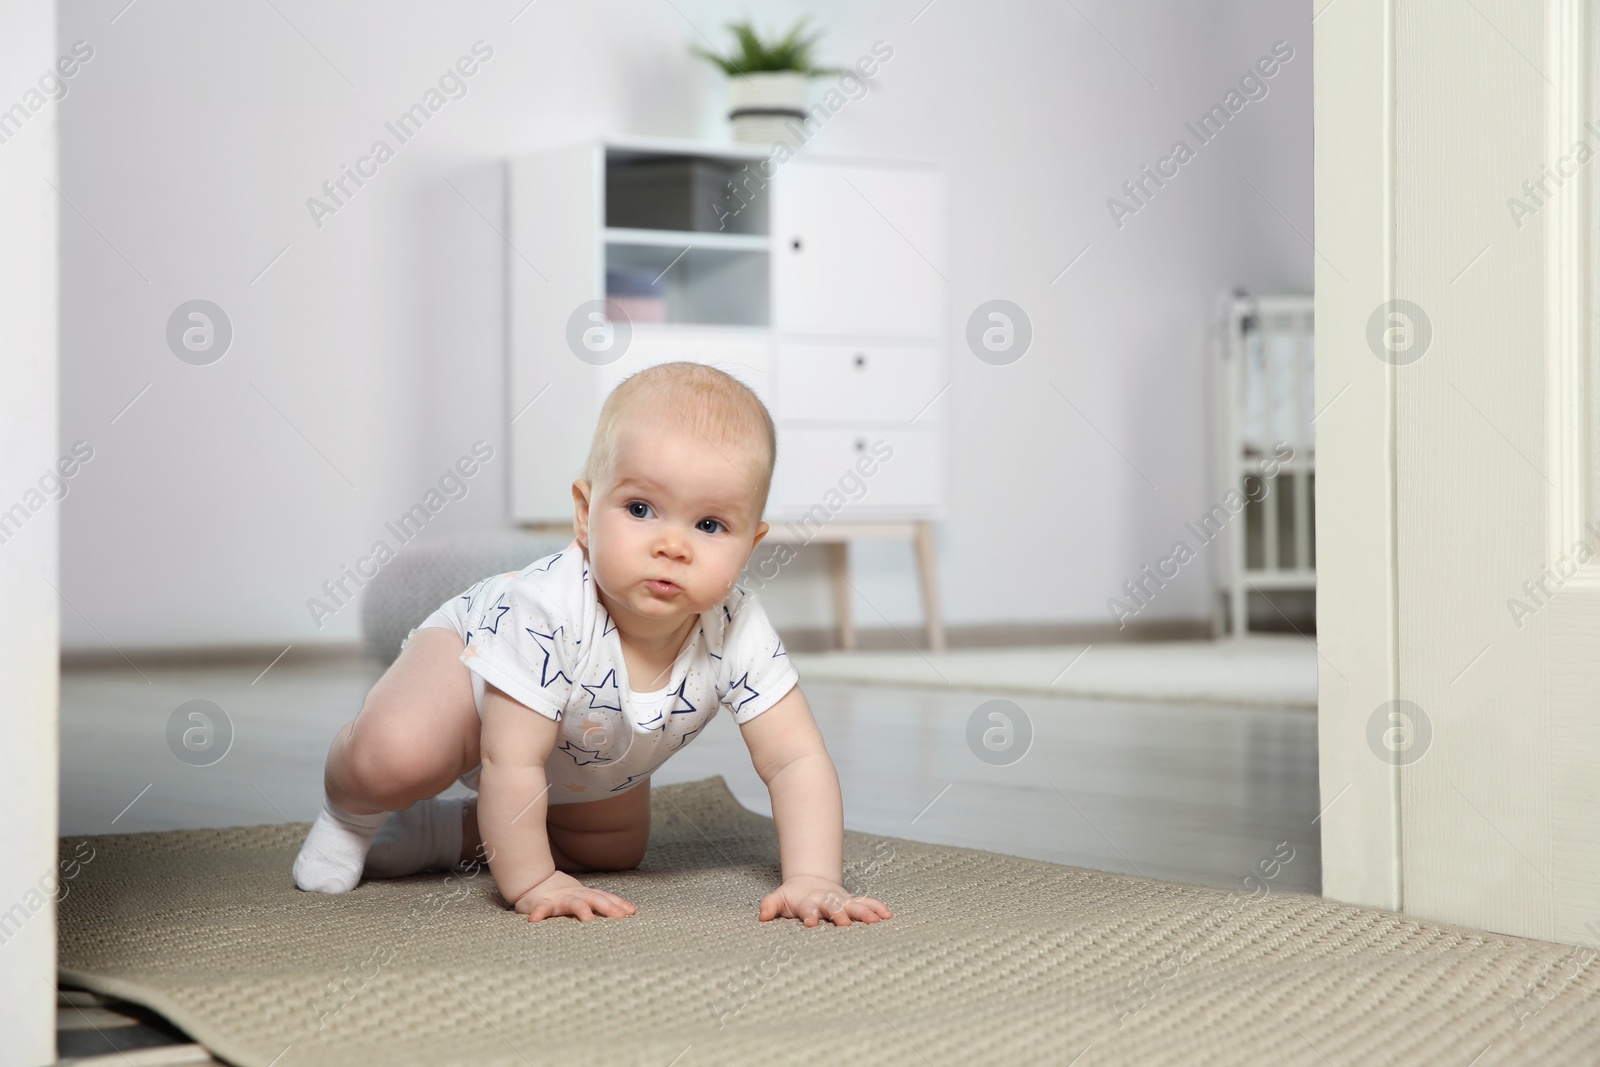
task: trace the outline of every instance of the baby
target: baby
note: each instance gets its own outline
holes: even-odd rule
[[[837,775],[784,649],[754,594],[735,583],[769,526],[761,520],[774,468],[776,434],[765,405],[737,379],[703,364],[680,362],[654,366],[625,379],[603,404],[583,476],[573,483],[576,539],[566,548],[519,571],[485,578],[424,620],[331,746],[325,769],[326,800],[293,866],[300,889],[338,893],[354,888],[362,876],[395,877],[485,856],[502,898],[532,922],[563,914],[581,920],[632,915],[636,907],[616,894],[584,885],[574,874],[634,868],[645,854],[649,835],[649,774],[694,738],[723,705],[731,712],[770,795],[779,842],[782,884],[759,903],[759,920],[783,917],[845,926],[892,917],[881,901],[845,891],[842,879],[842,801]],[[458,778],[478,795],[450,800],[435,797]]]

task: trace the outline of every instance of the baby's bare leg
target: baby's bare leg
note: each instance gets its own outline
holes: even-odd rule
[[[389,812],[406,810],[418,799],[432,797],[478,763],[481,725],[474,705],[470,674],[458,660],[465,643],[453,630],[431,627],[416,631],[400,655],[370,691],[358,717],[336,735],[325,766],[326,803],[295,862],[294,877],[300,888],[329,892],[345,892],[358,884],[372,840]]]
[[[400,655],[369,692],[360,714],[335,737],[326,763],[325,788],[330,801],[346,811],[359,814],[403,810],[417,799],[434,796],[479,763],[481,724],[474,704],[470,672],[459,660],[465,642],[452,630],[431,626],[415,632]]]
[[[489,858],[483,852],[483,835],[478,830],[478,798],[473,795],[461,807],[461,862],[484,861]],[[555,862],[555,869],[571,873],[585,868],[555,845],[554,835],[548,835],[550,842],[550,859]]]
[[[650,820],[649,784],[647,780],[628,792],[594,802],[550,806],[547,815],[547,831],[552,856],[557,870],[570,874],[586,871],[608,871],[632,869],[641,862],[648,844]],[[471,798],[464,811],[462,861],[472,859],[482,844],[476,817],[476,798]]]

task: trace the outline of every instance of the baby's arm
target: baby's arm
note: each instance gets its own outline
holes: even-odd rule
[[[842,885],[842,802],[837,773],[798,684],[772,706],[740,726],[755,768],[769,790],[779,842],[783,886],[762,900],[758,917],[764,921],[780,916],[802,919],[807,926],[815,926],[824,917],[844,927],[854,919],[870,923],[891,917],[891,911],[876,899],[863,896],[851,897]]]
[[[635,907],[615,894],[584,886],[576,879],[556,869],[546,828],[548,786],[544,766],[556,742],[558,723],[516,701],[491,684],[485,686],[480,752],[482,764],[479,785],[478,822],[492,875],[503,898],[533,921],[556,915],[571,915],[585,922],[596,914],[615,917],[633,914]]]

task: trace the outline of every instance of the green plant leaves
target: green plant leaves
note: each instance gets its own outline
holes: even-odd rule
[[[736,51],[726,54],[691,45],[691,52],[713,63],[730,76],[764,72],[791,72],[813,77],[840,72],[840,68],[827,67],[814,64],[813,57],[815,47],[824,31],[807,32],[808,18],[803,18],[781,37],[770,41],[764,41],[750,20],[731,22],[726,26],[734,35],[738,47]]]

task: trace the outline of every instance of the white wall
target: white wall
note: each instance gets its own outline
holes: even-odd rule
[[[54,4],[47,0],[7,4],[0,19],[0,208],[0,434],[0,485],[19,498],[30,488],[37,492],[38,511],[14,517],[0,546],[0,682],[5,740],[0,746],[0,857],[0,1067],[35,1067],[55,1061],[56,897],[63,895],[62,878],[77,872],[58,867],[57,829],[59,698],[57,624],[59,617],[58,510],[37,487],[57,470],[57,248],[58,186],[55,105],[41,92],[27,96],[56,65]]]
[[[61,103],[63,190],[78,210],[63,212],[62,442],[89,441],[95,452],[63,503],[64,645],[70,649],[353,640],[358,632],[354,606],[315,628],[305,603],[480,437],[504,454],[501,158],[600,131],[724,138],[721,76],[686,51],[700,29],[720,43],[745,3],[682,0],[448,7],[413,2],[372,9],[281,0],[275,6],[108,2],[63,8],[60,42],[89,41],[95,51]],[[882,38],[895,49],[869,96],[848,104],[811,143],[817,150],[945,157],[949,166],[952,388],[953,518],[938,531],[948,621],[1110,622],[1105,602],[1207,507],[1205,330],[1217,296],[1238,283],[1260,291],[1310,291],[1310,10],[1255,0],[1211,7],[1171,2],[981,5],[913,0],[882,5],[761,3],[748,8],[775,27],[810,9],[827,29],[825,59],[849,63]],[[1296,53],[1268,88],[1119,231],[1105,205],[1280,38]],[[452,101],[319,230],[304,204],[480,38],[495,52]],[[863,626],[919,617],[909,548],[883,544],[856,554]],[[968,312],[994,296],[1023,305],[1035,325],[1034,349],[1014,367],[988,367],[959,346]],[[236,330],[230,352],[211,367],[179,362],[163,336],[171,311],[196,297],[220,304]],[[823,625],[829,617],[822,562],[802,560],[765,594],[779,625]],[[504,525],[505,470],[497,460],[431,528],[462,532]],[[1204,615],[1203,575],[1193,566],[1141,618]],[[1091,429],[1050,384],[1095,420]]]

